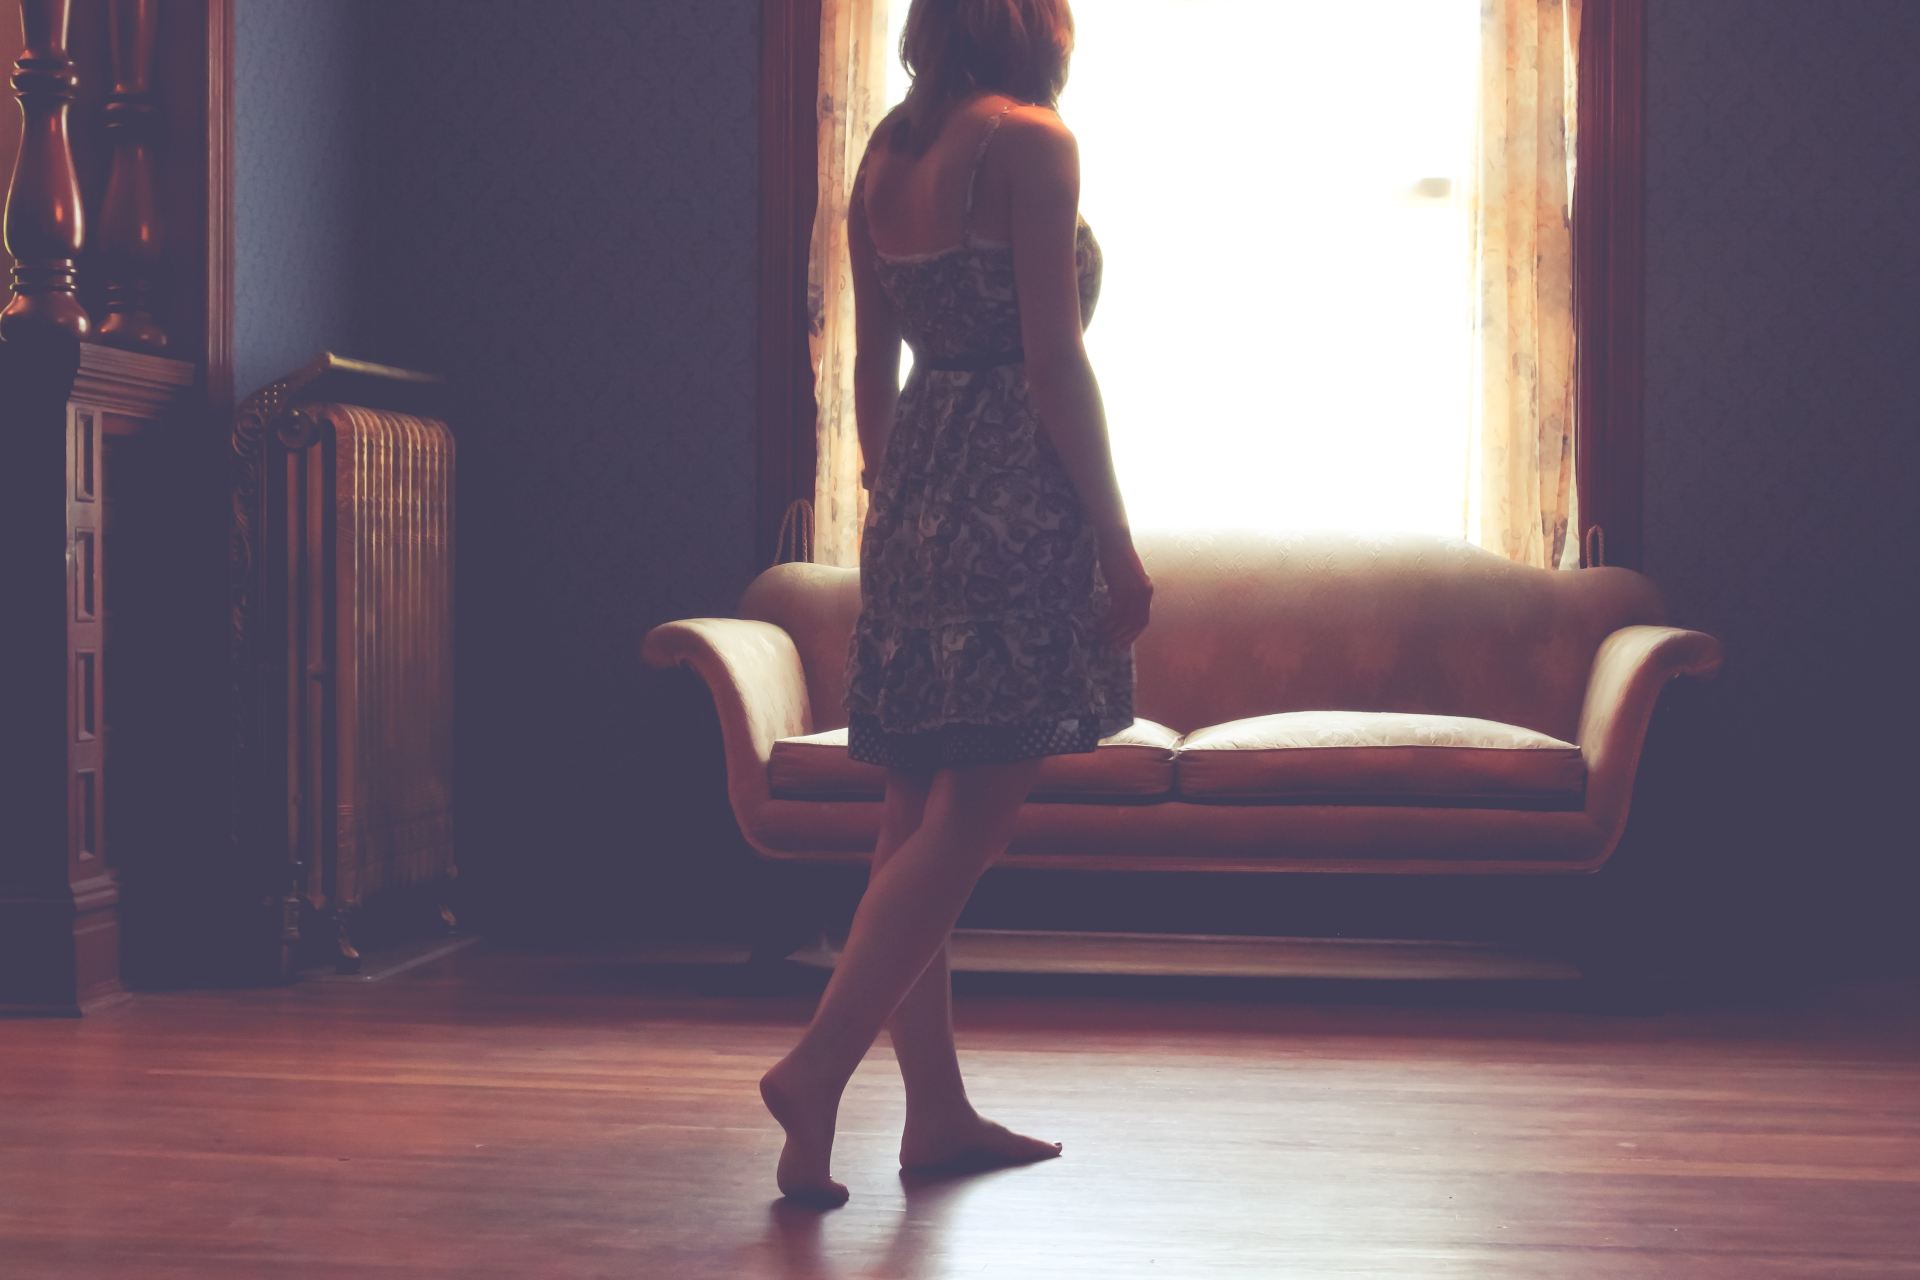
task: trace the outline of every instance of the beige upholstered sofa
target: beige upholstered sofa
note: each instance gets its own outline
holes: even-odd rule
[[[1135,644],[1138,721],[1088,755],[1049,758],[1002,864],[1110,869],[1567,875],[1597,870],[1614,852],[1625,827],[1645,734],[1663,686],[1675,676],[1713,676],[1723,659],[1716,637],[1671,625],[1652,581],[1621,566],[1554,571],[1525,567],[1461,540],[1411,534],[1246,536],[1146,534],[1136,539],[1156,587],[1152,623]],[[790,562],[763,571],[743,592],[736,617],[682,619],[653,628],[644,641],[649,664],[689,664],[709,686],[720,718],[731,807],[746,840],[766,859],[864,862],[876,835],[883,772],[847,757],[842,699],[846,645],[860,603],[857,569]]]

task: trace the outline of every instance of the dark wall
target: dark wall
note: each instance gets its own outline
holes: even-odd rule
[[[236,0],[234,36],[234,353],[236,394],[243,397],[328,348],[357,356],[363,318],[359,187],[369,178],[364,162],[363,83],[368,7],[360,0]]]
[[[655,679],[637,656],[646,629],[676,616],[727,613],[753,573],[757,0],[703,0],[698,4],[578,0],[545,9],[502,0],[409,0],[379,6],[364,49],[371,111],[358,253],[375,358],[446,373],[459,396],[460,499],[458,796],[462,864],[479,893],[508,905],[496,928],[572,910],[613,921],[677,909],[646,872],[703,857],[714,833],[690,827],[685,814],[717,815],[713,715],[686,679]]]
[[[1730,876],[1723,920],[1777,956],[1876,955],[1909,943],[1910,897],[1899,889],[1913,859],[1911,726],[1917,709],[1913,630],[1920,414],[1918,293],[1920,289],[1920,130],[1920,7],[1907,0],[1693,0],[1649,5],[1646,564],[1683,621],[1723,636],[1729,660],[1711,703],[1710,751]]]

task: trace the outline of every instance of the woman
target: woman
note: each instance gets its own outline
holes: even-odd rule
[[[1076,141],[1053,110],[1065,80],[1073,29],[1066,0],[912,0],[900,46],[912,89],[876,128],[855,179],[848,226],[856,311],[856,418],[871,499],[860,552],[862,605],[846,657],[850,755],[887,768],[881,827],[868,886],[811,1024],[793,1050],[762,1077],[762,1097],[787,1133],[776,1180],[788,1197],[838,1205],[849,1192],[828,1174],[835,1118],[844,1086],[883,1026],[889,1031],[908,1093],[900,1163],[910,1169],[993,1167],[1058,1156],[1062,1146],[1013,1132],[978,1115],[966,1096],[953,1045],[947,939],[979,875],[1004,850],[1045,755],[1083,753],[1133,721],[1133,641],[1147,624],[1152,585],[1133,546],[1082,333],[1098,293],[1101,253],[1079,211]],[[912,376],[899,387],[901,342],[914,349]]]

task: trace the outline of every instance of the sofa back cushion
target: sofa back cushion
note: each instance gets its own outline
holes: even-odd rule
[[[1464,540],[1416,533],[1356,534],[1309,531],[1266,535],[1141,531],[1135,539],[1155,586],[1153,622],[1136,642],[1136,713],[1184,732],[1251,716],[1320,709],[1415,712],[1494,719],[1573,742],[1591,661],[1603,637],[1622,625],[1667,622],[1660,595],[1647,577],[1622,567],[1551,571],[1520,565]],[[844,662],[860,599],[857,569],[787,563],[763,572],[742,596],[741,615],[777,623],[792,633],[806,669],[816,731],[843,724]]]

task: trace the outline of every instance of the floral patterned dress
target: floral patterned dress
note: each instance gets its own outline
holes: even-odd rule
[[[965,238],[947,251],[909,256],[876,255],[880,281],[914,356],[878,466],[859,549],[861,606],[847,650],[845,675],[849,754],[860,761],[922,771],[948,764],[1091,752],[1098,741],[1133,723],[1133,648],[1104,642],[1094,632],[1108,601],[1093,528],[1070,475],[1036,419],[1022,357],[1012,247],[972,235],[973,179],[1002,116],[991,117],[976,151],[967,189]],[[1084,220],[1077,228],[1077,266],[1083,323],[1090,318],[1099,292],[1102,255]]]

